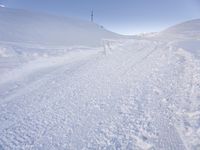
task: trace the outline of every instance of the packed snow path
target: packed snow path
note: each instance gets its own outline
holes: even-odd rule
[[[122,149],[145,150],[149,149],[162,150],[173,150],[196,149],[200,148],[200,127],[198,119],[200,118],[200,61],[192,53],[168,43],[157,42],[148,40],[128,40],[126,41],[113,41],[106,43],[105,50],[71,63],[63,64],[58,67],[50,69],[44,74],[34,74],[39,76],[19,87],[12,91],[8,91],[9,94],[2,94],[0,102],[0,149],[10,150],[13,149],[39,149],[43,150],[56,149],[78,149]]]

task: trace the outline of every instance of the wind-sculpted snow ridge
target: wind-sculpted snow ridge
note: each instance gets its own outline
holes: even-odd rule
[[[107,149],[162,150],[182,150],[187,149],[196,150],[200,148],[200,126],[199,122],[200,116],[200,60],[195,54],[186,49],[179,44],[149,40],[108,40],[104,40],[104,49],[100,48],[96,51],[85,51],[88,55],[76,55],[76,61],[69,61],[59,62],[57,66],[49,67],[43,72],[39,70],[29,74],[26,80],[17,79],[14,83],[17,86],[11,90],[5,90],[10,88],[9,83],[0,84],[1,93],[0,98],[0,149],[10,150],[15,149],[40,149],[44,150],[55,149],[78,149]]]

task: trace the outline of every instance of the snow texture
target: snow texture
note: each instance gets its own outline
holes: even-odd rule
[[[24,24],[27,18],[23,11],[7,9],[2,9],[3,13],[8,13],[7,17],[9,16],[15,19],[6,21],[6,17],[0,13],[0,73],[0,150],[47,150],[51,149],[70,150],[91,150],[95,149],[116,150],[196,150],[200,150],[200,67],[199,20],[187,22],[157,34],[149,36],[143,35],[139,38],[116,38],[114,33],[110,37],[102,36],[103,40],[96,38],[102,30],[88,22],[79,26],[79,22],[68,20],[69,24],[72,23],[75,27],[66,29],[67,41],[72,38],[74,42],[60,45],[60,40],[29,36],[37,30],[43,30],[30,22],[30,26],[34,29],[22,35],[17,34],[20,28],[15,28],[11,31],[10,21],[15,22],[15,26]],[[53,37],[49,26],[46,31],[42,33],[42,36]],[[82,36],[89,36],[84,42],[77,34],[79,27]],[[25,40],[26,36],[34,41],[29,42]],[[2,27],[5,22],[10,26]],[[13,38],[9,34],[9,30],[13,34]],[[19,19],[14,17],[19,13]],[[103,44],[96,44],[92,47],[95,42]],[[32,17],[29,21],[36,19]],[[52,45],[52,41],[57,43]]]

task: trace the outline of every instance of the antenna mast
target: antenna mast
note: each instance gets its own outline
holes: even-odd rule
[[[91,22],[95,21],[94,20],[94,11],[92,9],[91,14]]]

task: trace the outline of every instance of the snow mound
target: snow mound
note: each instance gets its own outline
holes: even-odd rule
[[[197,20],[191,20],[171,27],[158,34],[159,35],[155,38],[160,38],[161,40],[165,40],[178,49],[179,48],[183,49],[191,53],[196,57],[200,58],[200,53],[199,49],[200,45],[200,19],[195,19]]]
[[[96,46],[101,44],[101,40],[105,38],[116,38],[121,36],[112,32],[108,31],[101,26],[97,25],[97,24],[86,21],[64,17],[56,16],[42,13],[38,13],[22,10],[13,9],[0,7],[0,41],[12,42],[37,44],[56,45],[62,45],[66,46],[79,45]]]
[[[200,38],[200,19],[195,19],[197,20],[192,20],[176,25],[169,28],[160,33],[161,36],[167,38],[165,37],[182,38]]]

